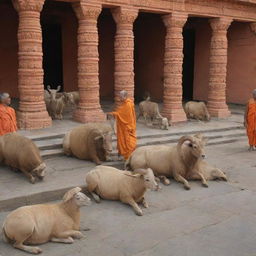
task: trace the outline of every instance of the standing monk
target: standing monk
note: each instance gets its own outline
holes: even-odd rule
[[[113,115],[116,120],[117,132],[117,141],[118,153],[124,157],[124,159],[128,159],[128,158],[135,149],[136,147],[136,118],[134,104],[132,100],[127,98],[127,92],[123,90],[123,91],[120,92],[120,97],[121,105],[113,112],[112,112],[108,114]]]
[[[244,126],[245,126],[247,130],[247,134],[249,142],[249,151],[255,150],[256,148],[256,89],[254,89],[252,94],[253,96],[254,97],[250,99],[247,104],[244,117]]]
[[[10,97],[8,93],[4,93],[0,94],[0,136],[5,134],[17,131],[17,126],[15,110],[9,106],[11,102],[11,101]]]

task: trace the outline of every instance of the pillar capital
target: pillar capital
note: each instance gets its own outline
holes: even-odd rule
[[[163,14],[162,19],[164,23],[167,28],[172,27],[176,27],[183,28],[187,20],[188,16],[186,13],[173,13],[165,15],[164,16]]]
[[[44,4],[45,0],[12,0],[14,8],[15,8],[17,12],[24,11],[32,11],[41,12]]]
[[[72,4],[73,9],[79,21],[80,20],[86,19],[90,20],[97,21],[98,17],[101,12],[102,8],[101,5],[93,4],[87,4],[83,2],[85,1],[81,1]]]
[[[117,25],[122,24],[128,24],[133,25],[134,22],[138,15],[138,9],[132,8],[127,8],[120,7],[112,9],[112,14],[115,21]]]
[[[253,33],[256,34],[256,22],[252,22],[251,24],[250,22],[250,28]]]
[[[209,19],[209,22],[211,27],[214,32],[217,31],[215,32],[222,31],[227,31],[227,30],[231,24],[233,20],[231,19],[233,18],[225,17],[217,17],[219,18],[215,18]]]

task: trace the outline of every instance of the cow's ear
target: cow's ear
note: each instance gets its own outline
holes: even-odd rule
[[[47,85],[47,90],[51,90],[51,86],[49,85]]]
[[[81,188],[80,187],[76,187],[72,189],[68,191],[67,191],[63,197],[63,202],[67,202],[73,198],[77,193],[81,191]]]
[[[57,88],[57,92],[61,90],[61,86],[60,84]]]
[[[200,133],[198,133],[193,136],[195,137],[202,140],[204,139],[203,135]]]

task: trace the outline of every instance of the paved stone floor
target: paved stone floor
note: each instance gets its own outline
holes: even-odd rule
[[[44,251],[42,255],[51,256],[78,256],[82,255],[91,256],[208,256],[256,256],[256,152],[247,152],[247,141],[207,147],[207,161],[223,169],[229,177],[229,182],[210,182],[209,188],[202,187],[199,182],[193,182],[191,191],[185,191],[181,185],[173,181],[170,186],[164,186],[160,192],[149,192],[145,195],[150,205],[149,209],[144,209],[144,216],[139,217],[134,214],[131,208],[118,202],[104,201],[100,204],[94,203],[90,206],[82,208],[82,226],[91,227],[90,231],[85,232],[86,238],[69,245],[49,243],[40,246]],[[0,241],[0,256],[20,256],[25,254]],[[52,158],[52,166],[56,165],[60,168],[66,168],[67,163],[63,157],[54,162]],[[1,225],[8,212],[1,212],[0,217]],[[68,184],[76,171],[75,168],[71,175],[65,177]],[[30,189],[31,185],[26,182],[26,188]]]

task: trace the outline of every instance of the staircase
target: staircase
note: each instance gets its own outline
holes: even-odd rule
[[[210,129],[199,130],[193,131],[193,134],[198,133],[203,133],[208,139],[208,145],[216,145],[220,144],[231,143],[241,140],[246,140],[246,134],[244,128],[240,125],[229,127],[228,128]],[[36,144],[40,150],[42,158],[46,159],[58,156],[64,155],[62,148],[62,143],[64,134],[53,134],[49,135],[31,138]],[[170,131],[163,133],[157,130],[154,134],[138,136],[138,146],[152,145],[161,144],[171,144],[176,143],[181,136],[191,134],[191,132],[174,132]],[[113,158],[117,156],[117,150],[115,146],[112,154]],[[115,136],[113,140],[116,146],[116,139]]]

